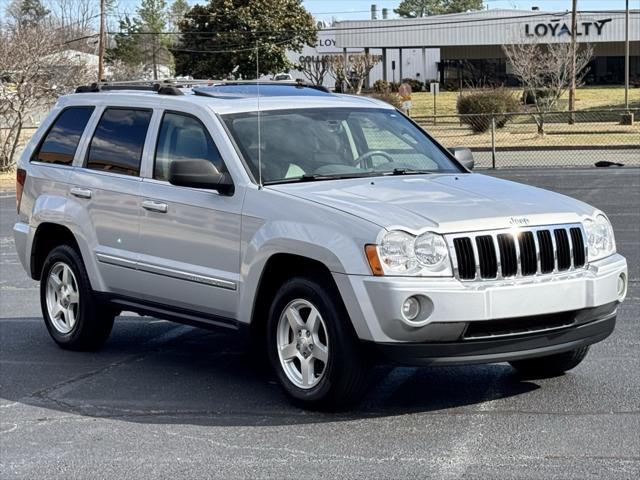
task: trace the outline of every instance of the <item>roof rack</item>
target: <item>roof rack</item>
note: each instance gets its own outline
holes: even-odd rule
[[[114,81],[114,82],[105,81],[77,87],[74,93],[90,93],[127,90],[144,91],[154,91],[162,95],[185,95],[181,88],[206,87],[213,87],[231,85],[264,85],[293,86],[299,88],[308,88],[328,93],[331,91],[324,86],[312,84],[300,79],[291,81],[259,80],[230,80],[196,79],[187,80],[177,79],[166,79],[161,81],[151,80]],[[206,95],[206,93],[195,89],[192,91],[197,95]]]
[[[136,80],[134,81],[96,82],[89,85],[80,86],[76,88],[75,93],[91,93],[111,91],[131,90],[140,91],[153,91],[163,95],[185,95],[180,89],[186,86],[173,80],[165,80],[161,81],[155,80]],[[198,81],[198,84],[203,84],[210,85],[212,81]]]

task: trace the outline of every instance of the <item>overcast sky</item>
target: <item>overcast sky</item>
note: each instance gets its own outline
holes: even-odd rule
[[[303,0],[304,6],[317,18],[323,20],[330,20],[334,17],[341,20],[356,19],[370,19],[370,8],[372,4],[376,4],[380,13],[382,8],[388,8],[390,17],[394,16],[393,11],[399,4],[401,0]],[[541,10],[552,11],[563,11],[571,9],[571,0],[484,0],[485,8],[496,9],[521,9],[530,10],[532,6],[538,6]],[[583,10],[620,10],[625,8],[625,0],[578,0],[578,9]],[[132,13],[139,4],[140,0],[117,0],[117,14]],[[11,0],[0,0],[0,17],[2,17],[3,11]],[[208,0],[186,0],[192,5],[197,3],[205,4]],[[630,0],[631,8],[637,8],[640,4],[639,0]],[[173,0],[166,0],[169,5]]]
[[[365,19],[370,18],[370,10],[371,4],[377,4],[380,17],[381,8],[388,8],[390,16],[393,16],[393,9],[398,7],[399,1],[375,0],[302,0],[305,7],[319,19],[329,20],[333,17],[343,20],[350,19]],[[520,9],[529,10],[534,6],[538,6],[541,10],[552,11],[562,11],[571,9],[571,0],[484,0],[485,8],[494,9]],[[625,0],[578,0],[578,10],[613,10],[625,8]],[[639,0],[630,0],[631,8],[638,8]]]

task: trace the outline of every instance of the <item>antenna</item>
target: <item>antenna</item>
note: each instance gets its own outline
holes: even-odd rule
[[[258,148],[258,171],[259,189],[263,189],[262,174],[262,159],[261,128],[261,122],[260,99],[260,85],[259,78],[260,74],[259,63],[259,44],[256,40],[256,74],[257,96],[257,126]]]

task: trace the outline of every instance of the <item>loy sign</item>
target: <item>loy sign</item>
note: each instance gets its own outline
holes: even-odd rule
[[[544,37],[546,36],[559,37],[564,35],[571,36],[571,29],[566,23],[562,23],[558,18],[545,23],[539,23],[534,25],[526,24],[525,27],[525,35],[528,37]],[[590,22],[582,22],[578,23],[578,27],[576,32],[576,36],[580,36],[601,35],[604,27],[608,23],[612,21],[612,18]]]

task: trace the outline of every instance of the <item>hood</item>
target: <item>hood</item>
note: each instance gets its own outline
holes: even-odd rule
[[[449,233],[502,228],[579,222],[595,210],[587,204],[563,195],[513,182],[473,173],[469,174],[444,174],[374,177],[274,185],[267,187],[283,193],[328,206],[370,221],[384,228],[403,228],[415,231],[427,228]]]

